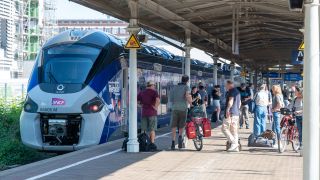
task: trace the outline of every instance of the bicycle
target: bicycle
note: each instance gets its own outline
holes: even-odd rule
[[[280,137],[277,137],[278,141],[278,149],[280,153],[282,153],[286,150],[286,146],[290,143],[292,144],[292,147],[295,152],[298,152],[300,146],[299,137],[299,133],[297,127],[295,126],[296,118],[294,112],[289,109],[285,108],[281,108],[280,110],[282,115],[284,115],[280,123]]]
[[[203,147],[203,140],[204,134],[203,127],[204,113],[201,106],[196,106],[192,108],[189,113],[189,123],[190,121],[194,122],[192,123],[195,127],[195,138],[192,138],[195,148],[197,151],[201,151]]]
[[[195,147],[197,151],[201,151],[203,147],[203,131],[202,124],[203,118],[201,118],[195,117],[197,118],[192,118],[192,120],[196,128],[196,138],[192,139]]]

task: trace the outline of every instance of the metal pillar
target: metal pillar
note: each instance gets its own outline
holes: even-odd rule
[[[232,25],[232,53],[236,55],[239,55],[239,8],[235,5],[233,5],[233,13],[232,20],[233,18]]]
[[[218,68],[218,63],[217,65],[218,61],[218,58],[216,57],[212,57],[214,62],[213,71],[213,85],[217,85],[218,83],[218,78],[217,76],[218,72],[217,74]]]
[[[130,89],[129,97],[130,101],[129,106],[129,136],[127,146],[127,152],[139,152],[139,144],[137,140],[137,50],[135,49],[130,49],[129,52],[129,91]],[[136,34],[140,31],[137,25],[137,19],[138,15],[137,11],[138,7],[136,2],[131,0],[130,2],[129,0],[129,5],[131,12],[131,16],[130,23],[128,29],[130,33]]]
[[[258,85],[258,70],[255,70],[254,81],[254,86],[257,91]]]
[[[187,29],[185,31],[185,75],[187,75],[191,80],[190,71],[191,73],[190,66],[191,64],[190,59],[191,43],[191,31]]]
[[[232,64],[230,66],[230,80],[233,81],[234,81],[234,74],[235,66],[236,65]]]
[[[253,83],[254,81],[253,71],[252,73],[251,71],[249,75],[250,77],[250,83]]]
[[[319,102],[320,95],[319,88],[319,69],[320,71],[319,62],[319,0],[314,0],[310,2],[305,1],[305,26],[304,41],[305,45],[304,54],[304,82],[303,120],[303,142],[304,146],[303,153],[303,180],[320,180],[319,173],[319,121],[320,116],[319,107],[320,109]]]

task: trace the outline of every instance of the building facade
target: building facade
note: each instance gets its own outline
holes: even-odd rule
[[[15,42],[15,2],[12,0],[1,0],[0,3],[0,78],[10,78],[11,76],[11,70],[13,65],[15,49],[16,49]]]
[[[128,25],[126,22],[109,17],[107,19],[103,20],[95,20],[75,19],[66,19],[58,20],[57,23],[58,31],[61,32],[72,29],[82,30],[86,30],[95,29],[110,33],[122,39],[124,39],[128,37],[128,33],[126,29]]]

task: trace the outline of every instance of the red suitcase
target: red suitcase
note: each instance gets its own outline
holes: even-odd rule
[[[189,121],[191,122],[187,122],[186,127],[186,134],[189,140],[190,139],[195,139],[196,137],[196,128],[193,121]]]
[[[211,123],[209,119],[207,118],[203,118],[202,124],[203,126],[203,136],[206,137],[210,137],[211,135]]]

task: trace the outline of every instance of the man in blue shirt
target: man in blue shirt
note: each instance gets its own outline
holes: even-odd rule
[[[227,138],[229,143],[231,144],[228,150],[228,152],[239,152],[239,147],[238,149],[239,144],[238,139],[239,139],[238,132],[238,124],[240,112],[241,99],[239,91],[234,87],[234,83],[233,82],[229,80],[226,84],[227,93],[226,96],[226,102],[225,115],[222,126],[222,131]]]

